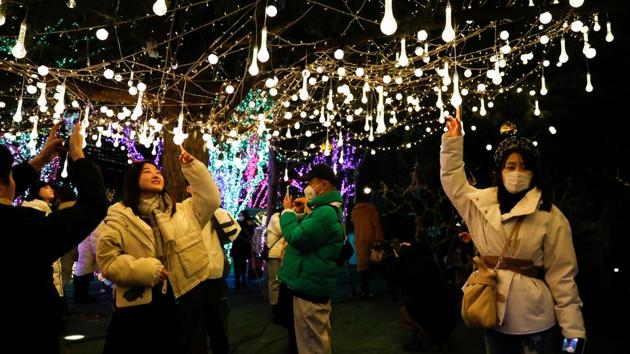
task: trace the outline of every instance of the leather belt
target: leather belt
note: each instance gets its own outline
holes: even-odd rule
[[[544,271],[543,267],[535,266],[531,260],[520,259],[504,257],[503,260],[498,268],[499,269],[512,271],[526,276],[538,279],[544,279]],[[488,268],[493,269],[495,268],[499,258],[498,256],[482,256],[481,258],[486,264]]]

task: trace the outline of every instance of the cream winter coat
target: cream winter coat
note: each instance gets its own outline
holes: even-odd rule
[[[517,216],[523,216],[523,221],[518,235],[507,252],[506,257],[532,260],[535,266],[544,267],[545,273],[543,281],[506,270],[499,270],[497,290],[498,331],[508,334],[528,334],[542,331],[554,326],[557,320],[566,338],[586,338],[586,334],[581,309],[582,304],[574,278],[577,272],[577,263],[572,241],[571,229],[567,219],[557,207],[553,206],[550,212],[540,210],[541,192],[536,188],[529,191],[514,207],[510,212],[502,215],[499,206],[496,187],[478,190],[468,183],[465,175],[463,157],[464,137],[449,138],[445,135],[442,140],[441,157],[441,177],[442,185],[447,195],[466,223],[481,256],[500,256],[508,236],[516,224]]]
[[[177,204],[175,214],[158,213],[156,217],[165,245],[167,264],[162,264],[156,257],[155,237],[150,226],[133,213],[132,209],[120,203],[115,204],[109,208],[107,216],[95,232],[96,242],[96,256],[98,265],[104,276],[116,284],[116,300],[119,307],[145,304],[151,295],[151,287],[159,283],[159,273],[163,266],[170,272],[169,282],[172,286],[175,297],[181,296],[207,278],[209,260],[206,248],[202,238],[202,226],[208,224],[211,216],[218,209],[220,202],[220,194],[216,185],[205,165],[196,160],[182,166],[182,172],[194,190],[192,197]],[[120,295],[132,287],[145,287],[142,296],[133,300]]]
[[[267,227],[267,239],[266,243],[269,248],[268,258],[282,258],[285,245],[286,242],[283,238],[282,232],[280,224],[280,214],[279,212],[272,215]]]
[[[64,282],[62,270],[61,257],[52,264],[53,272],[53,279],[54,285],[60,297],[64,297]],[[30,201],[26,201],[22,203],[22,207],[26,207],[38,210],[43,212],[48,216],[52,211],[51,206],[46,202],[42,200],[38,199],[34,199]]]

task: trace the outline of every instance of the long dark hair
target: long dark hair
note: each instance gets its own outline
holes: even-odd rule
[[[27,201],[31,201],[36,199],[43,200],[41,196],[39,194],[41,188],[48,186],[53,187],[51,183],[43,181],[42,182],[41,180],[36,182],[29,188],[28,193],[26,199]]]
[[[139,182],[142,171],[145,164],[150,164],[159,169],[157,165],[151,161],[144,161],[134,162],[126,172],[123,185],[123,193],[121,201],[124,205],[132,209],[135,214],[139,216],[139,208],[141,192],[139,185]],[[160,193],[161,198],[168,194],[165,181],[164,187]],[[172,202],[173,200],[173,205],[171,215],[175,214],[175,199],[171,197]]]
[[[545,211],[551,211],[552,199],[543,175],[541,171],[540,162],[531,152],[523,149],[513,149],[505,153],[503,159],[497,167],[495,177],[495,183],[498,188],[497,196],[502,214],[509,212],[528,191],[537,186],[542,191],[542,203],[539,209]],[[508,192],[505,188],[502,179],[502,171],[508,158],[513,152],[517,152],[521,155],[526,166],[533,173],[532,182],[530,188],[525,191],[515,194]]]

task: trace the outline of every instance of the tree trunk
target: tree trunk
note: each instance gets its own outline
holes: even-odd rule
[[[268,168],[267,193],[267,222],[269,222],[271,216],[276,209],[277,201],[277,182],[278,176],[276,166],[276,154],[274,149],[270,145],[269,149]]]
[[[177,202],[184,200],[187,196],[184,176],[181,171],[181,163],[177,160],[180,153],[180,147],[174,144],[173,139],[173,134],[165,129],[164,140],[164,150],[162,158],[162,167],[166,185],[168,190]],[[208,160],[209,155],[202,138],[202,134],[196,129],[189,132],[189,137],[184,141],[183,145],[186,150],[197,159],[206,165]]]

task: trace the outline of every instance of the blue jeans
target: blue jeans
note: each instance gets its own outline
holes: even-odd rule
[[[558,334],[558,328],[555,326],[547,330],[536,333],[524,335],[510,335],[491,330],[485,331],[486,354],[552,354],[561,353],[562,343],[560,336]]]

